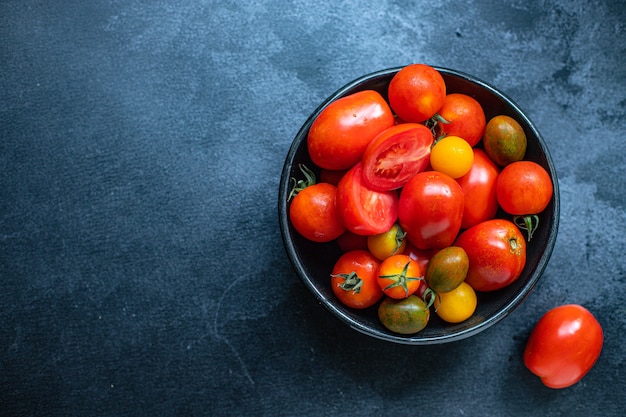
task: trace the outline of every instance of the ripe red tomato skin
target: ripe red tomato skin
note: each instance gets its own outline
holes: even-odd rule
[[[357,309],[362,309],[370,307],[379,301],[384,295],[377,282],[378,278],[377,273],[380,263],[376,258],[367,251],[363,250],[353,250],[342,254],[335,264],[331,273],[331,288],[336,297],[346,306]],[[361,286],[358,292],[344,289],[340,286],[347,280],[339,275],[344,274],[349,274],[354,271],[358,277],[362,280]]]
[[[537,214],[543,211],[547,206],[552,198],[553,190],[553,186],[552,181],[547,171],[538,164],[532,161],[525,160],[513,162],[503,168],[497,180],[496,185],[497,200],[502,209],[508,213],[514,215],[528,215]]]
[[[337,99],[324,108],[310,126],[307,141],[308,152],[311,159],[318,167],[331,170],[339,170],[348,169],[360,160],[367,145],[377,134],[395,124],[395,118],[388,104],[378,92],[371,90],[365,90]]]
[[[430,249],[443,248],[451,245],[458,234],[461,226],[464,203],[463,191],[458,183],[448,175],[434,171],[425,171],[417,174],[406,183],[401,192],[398,207],[398,219],[401,226],[407,234],[407,239],[419,249]]]
[[[595,364],[601,353],[604,338],[602,327],[595,317],[584,307],[574,304],[569,304],[556,307],[545,313],[535,325],[526,344],[523,356],[524,365],[534,374],[540,377],[543,384],[550,388],[560,389],[572,386],[583,378]]]
[[[363,155],[362,161],[364,181],[371,189],[378,191],[386,191],[400,188],[415,174],[424,170],[428,163],[432,143],[434,139],[431,130],[422,124],[412,123],[405,123],[392,126],[377,135],[368,145]]]
[[[391,80],[388,89],[389,102],[392,109],[405,122],[421,123],[431,118],[439,109],[445,100],[446,90],[445,82],[439,72],[429,65],[423,64],[411,64],[401,69]]]
[[[517,280],[521,274],[526,263],[526,240],[515,224],[508,220],[496,218],[482,222],[462,232],[458,237],[453,245],[462,247],[466,252],[469,258],[469,269],[465,281],[475,290],[484,292],[493,291],[503,288]]]
[[[496,193],[496,183],[500,169],[488,156],[483,149],[474,148],[474,161],[470,172],[457,180],[463,190],[464,196],[464,210],[461,228],[466,229],[481,222],[494,218],[498,209],[498,203]]]
[[[298,233],[310,240],[316,242],[328,242],[334,240],[346,231],[344,227],[340,222],[336,209],[336,198],[337,190],[335,186],[327,183],[317,183],[305,188],[296,195],[291,202],[289,209],[289,214],[291,222]]]
[[[442,106],[438,111],[439,115],[450,123],[442,123],[438,124],[441,131],[448,136],[453,135],[461,137],[467,141],[472,147],[478,144],[482,137],[486,126],[486,118],[482,107],[477,100],[468,95],[459,93],[452,93],[447,95]]]
[[[337,193],[336,204],[339,220],[347,230],[359,235],[371,235],[386,232],[396,222],[398,214],[398,197],[396,191],[378,192],[370,189],[362,182],[362,169],[360,161],[346,173],[337,186]]]

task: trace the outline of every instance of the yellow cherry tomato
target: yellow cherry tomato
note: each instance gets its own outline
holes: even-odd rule
[[[398,224],[394,224],[389,230],[380,234],[372,235],[368,236],[367,241],[367,245],[369,250],[374,256],[380,260],[383,260],[393,255],[402,254],[406,246],[406,234]]]
[[[446,136],[438,141],[432,148],[430,158],[430,163],[433,169],[448,175],[453,178],[459,178],[468,173],[472,166],[474,158],[473,150],[467,141],[460,137],[456,136]]]
[[[449,292],[436,293],[434,305],[436,314],[443,320],[450,323],[459,323],[471,317],[475,310],[477,305],[477,297],[475,292],[471,286],[463,281],[457,288]]]

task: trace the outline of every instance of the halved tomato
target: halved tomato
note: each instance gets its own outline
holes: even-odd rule
[[[382,233],[390,229],[396,221],[398,216],[398,194],[394,191],[387,191],[381,192],[373,190],[363,183],[362,164],[358,163],[346,173],[337,186],[336,204],[338,217],[347,230],[358,235],[370,235]]]
[[[425,169],[429,161],[429,157],[434,138],[431,131],[425,125],[414,123],[403,123],[386,129],[375,137],[369,144],[364,152],[362,161],[364,181],[371,189],[378,191],[386,191],[400,188],[413,176]]]

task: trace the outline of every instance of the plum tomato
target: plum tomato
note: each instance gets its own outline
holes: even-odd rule
[[[498,202],[502,209],[508,213],[514,215],[522,215],[537,214],[543,211],[547,206],[552,198],[553,190],[553,185],[549,174],[542,166],[532,161],[518,161],[510,164],[503,168],[496,181],[496,193]]]
[[[438,129],[442,135],[453,136],[459,136],[468,142],[472,147],[478,144],[483,136],[486,124],[486,119],[484,111],[479,102],[471,96],[460,93],[451,93],[446,96],[443,105],[438,111],[438,115],[446,121],[445,123],[439,122],[437,124]]]
[[[450,292],[459,286],[466,278],[469,267],[469,260],[468,256],[463,248],[454,246],[440,249],[430,260],[427,266],[424,277],[430,288],[437,293]]]
[[[558,389],[566,388],[573,385],[582,379],[592,368],[600,356],[604,339],[602,327],[598,321],[588,309],[576,304],[566,304],[554,308],[545,313],[536,324],[527,341],[523,355],[523,361],[525,365],[532,373],[541,378],[542,383],[549,388]]]
[[[362,250],[353,250],[345,253],[337,260],[331,273],[331,288],[336,297],[346,306],[357,309],[362,309],[370,307],[375,304],[383,297],[383,293],[377,282],[377,273],[380,262],[372,255],[368,251]]]
[[[326,183],[319,183],[307,186],[296,193],[291,202],[289,209],[289,215],[291,223],[297,232],[307,239],[316,242],[328,242],[335,239],[344,233],[345,229],[339,218],[336,208],[336,202],[337,188],[333,185]]]
[[[524,131],[520,124],[510,116],[502,115],[498,115],[490,119],[487,123],[483,137],[483,146],[486,152],[493,161],[502,167],[507,165],[512,162],[519,161],[524,159],[527,147],[527,139]]]
[[[467,141],[460,137],[456,136],[446,136],[435,143],[430,154],[430,165],[435,170],[446,174],[453,178],[458,178],[468,173],[472,166],[474,158],[474,154],[473,149]]]
[[[444,79],[438,71],[429,65],[423,64],[412,64],[402,68],[395,74],[390,82],[388,89],[389,102],[392,109],[404,122],[421,123],[433,117],[443,104],[446,96],[446,87]]]
[[[456,240],[455,245],[463,248],[469,257],[469,269],[465,280],[474,290],[485,292],[501,289],[518,279],[526,263],[526,241],[516,225],[511,221],[503,219],[492,219],[480,223],[462,232]]]
[[[429,161],[429,157],[433,140],[432,132],[425,125],[413,123],[405,123],[390,127],[376,136],[365,149],[362,160],[364,182],[372,189],[378,191],[384,191],[401,188],[414,174],[424,170]]]
[[[407,240],[420,249],[439,249],[452,245],[460,230],[464,205],[464,199],[463,192],[460,186],[454,179],[447,175],[436,171],[426,171],[417,174],[403,187],[399,198],[398,209],[398,220],[402,228],[407,234]]]
[[[463,190],[464,198],[464,208],[461,228],[466,229],[483,221],[494,218],[498,209],[498,203],[496,193],[496,182],[500,169],[488,156],[482,149],[474,148],[474,161],[470,170],[467,174],[457,179],[457,181]]]
[[[395,118],[389,106],[380,93],[372,90],[364,90],[335,100],[322,110],[310,126],[307,141],[308,152],[311,159],[318,167],[333,170],[343,170],[349,168],[361,160],[364,151],[370,141],[379,133],[395,123]]]
[[[449,292],[441,292],[436,294],[434,304],[436,314],[443,320],[449,323],[459,323],[466,320],[473,315],[477,306],[477,296],[473,288],[465,282],[463,282],[453,290]]]
[[[390,229],[397,219],[398,207],[398,194],[394,191],[379,192],[372,190],[363,183],[362,169],[360,161],[346,173],[337,186],[337,196],[336,200],[337,212],[340,221],[348,231],[360,235],[370,235],[382,233]]]
[[[403,299],[384,298],[378,308],[378,316],[383,326],[395,333],[407,335],[417,333],[426,327],[430,318],[430,310],[427,304],[419,297],[415,295],[411,295]]]
[[[383,260],[393,255],[402,254],[407,244],[406,234],[396,222],[388,231],[379,234],[367,236],[367,248],[378,260]]]
[[[414,293],[418,289],[423,278],[422,271],[418,263],[405,254],[397,254],[387,258],[381,262],[378,272],[378,283],[383,292],[389,297],[396,299],[405,298]]]

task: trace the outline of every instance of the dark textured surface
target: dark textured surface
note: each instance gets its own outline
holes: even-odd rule
[[[589,1],[419,2],[397,1],[188,1],[3,1],[0,11],[0,414],[26,416],[339,415],[554,416],[621,415],[626,406],[625,290],[626,74],[625,3]],[[495,327],[469,339],[439,347],[416,347],[388,344],[349,330],[318,304],[294,274],[282,247],[276,211],[278,179],[289,144],[310,112],[330,93],[361,74],[418,61],[461,70],[499,87],[525,109],[550,146],[561,188],[561,223],[555,251],[542,279],[523,305]],[[522,366],[521,353],[532,326],[549,308],[568,302],[583,304],[596,315],[606,331],[604,350],[596,366],[579,384],[561,391],[548,390]]]

